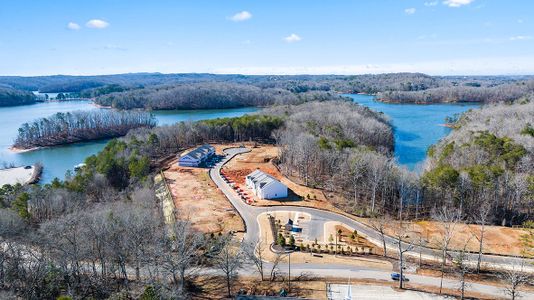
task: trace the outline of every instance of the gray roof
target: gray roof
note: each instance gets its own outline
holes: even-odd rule
[[[210,152],[214,151],[215,150],[214,147],[208,144],[205,144],[195,149],[184,155],[185,156],[189,156],[196,159],[200,159],[205,156]]]
[[[281,184],[283,184],[282,183],[270,175],[265,173],[258,169],[246,176],[246,177],[251,180],[254,184],[256,186],[260,185],[258,186],[261,188],[273,182],[277,182]]]

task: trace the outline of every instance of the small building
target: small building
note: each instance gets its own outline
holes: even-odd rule
[[[255,195],[261,199],[267,199],[286,198],[288,195],[288,188],[283,184],[279,181],[270,175],[265,173],[260,170],[256,170],[245,177],[246,186],[252,190]]]
[[[293,226],[293,221],[292,219],[288,219],[288,221],[285,225],[285,230],[290,231],[292,230]]]
[[[191,151],[184,155],[179,158],[179,166],[192,167],[198,167],[207,160],[215,154],[215,148],[209,144],[205,144]]]

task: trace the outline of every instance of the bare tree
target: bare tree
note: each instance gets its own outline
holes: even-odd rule
[[[82,234],[82,216],[79,211],[78,213],[70,214],[58,219],[46,222],[40,228],[42,236],[44,237],[42,244],[48,250],[47,253],[55,260],[62,271],[67,277],[66,284],[69,291],[77,288],[82,282],[82,276],[85,263],[86,254],[85,241]]]
[[[386,229],[387,223],[388,225],[392,221],[390,217],[387,215],[383,215],[370,219],[370,226],[380,234],[381,240],[383,245],[384,257],[387,257],[386,233],[385,231]]]
[[[0,287],[3,287],[6,282],[6,278],[9,273],[10,266],[13,259],[14,248],[17,243],[11,240],[24,232],[26,225],[20,216],[14,211],[6,209],[0,209]]]
[[[439,244],[442,253],[441,268],[440,293],[442,292],[443,282],[444,273],[448,255],[449,246],[455,231],[457,225],[460,220],[460,214],[459,210],[450,207],[442,206],[441,208],[433,212],[433,218],[439,223],[442,228],[442,235]]]
[[[371,191],[371,214],[374,214],[375,210],[376,198],[377,191],[380,185],[384,179],[389,168],[390,168],[391,162],[389,159],[385,160],[381,156],[377,155],[373,155],[373,156],[369,164],[369,176],[368,180],[370,181]]]
[[[394,237],[396,241],[395,242],[398,248],[399,260],[399,271],[400,275],[399,282],[399,288],[402,289],[405,287],[403,285],[404,281],[404,265],[405,261],[404,257],[405,253],[410,251],[414,248],[413,241],[410,241],[408,237],[408,230],[406,226],[401,222],[395,231]]]
[[[241,268],[243,261],[243,255],[241,247],[233,243],[231,236],[226,237],[222,237],[219,243],[219,247],[217,255],[214,258],[214,264],[217,269],[223,272],[225,279],[227,290],[227,296],[232,298],[232,290],[233,284],[237,277],[239,268]]]
[[[270,272],[269,279],[271,282],[275,280],[277,276],[278,268],[279,265],[285,257],[287,255],[285,255],[281,253],[275,253],[275,257],[273,261],[271,263],[271,268]]]
[[[168,234],[165,240],[165,250],[162,259],[162,268],[170,277],[171,283],[177,290],[176,292],[180,295],[185,295],[185,283],[188,275],[191,275],[192,269],[198,260],[198,255],[195,254],[203,243],[203,237],[191,228],[190,222],[181,220],[178,220],[170,226]]]
[[[471,238],[466,241],[462,250],[458,252],[454,260],[454,262],[457,268],[457,273],[459,274],[460,284],[459,288],[461,295],[461,300],[465,299],[465,290],[469,285],[466,281],[466,276],[470,270],[469,266],[470,262],[469,255],[466,249],[468,244]]]
[[[522,285],[528,283],[531,278],[531,276],[523,270],[525,262],[522,259],[521,262],[513,264],[511,269],[506,270],[501,273],[500,276],[506,283],[507,285],[504,290],[505,294],[509,295],[512,300],[519,298],[519,292],[518,288]]]
[[[483,251],[484,241],[484,235],[486,230],[486,226],[490,221],[490,214],[492,210],[491,203],[488,201],[482,202],[478,209],[475,213],[474,219],[475,223],[479,225],[479,235],[475,235],[475,236],[479,243],[479,248],[477,262],[477,266],[476,270],[478,274],[480,271]]]
[[[267,249],[264,242],[260,240],[255,244],[249,244],[244,247],[244,254],[246,259],[254,264],[255,268],[256,267],[262,281],[264,280],[264,266],[265,252]]]

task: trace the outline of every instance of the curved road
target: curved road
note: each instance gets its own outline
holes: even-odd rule
[[[224,150],[226,157],[209,170],[209,174],[213,181],[229,200],[238,212],[244,221],[245,225],[245,229],[244,242],[254,244],[259,240],[260,232],[260,227],[258,221],[258,216],[263,213],[280,211],[297,212],[310,214],[312,218],[322,222],[333,221],[343,223],[355,229],[378,247],[382,247],[380,234],[373,229],[364,224],[342,215],[328,211],[306,207],[284,206],[262,207],[257,207],[246,204],[240,198],[228,184],[223,179],[220,173],[221,168],[229,161],[236,156],[251,151],[246,148],[230,148]],[[351,272],[351,267],[343,266],[329,265],[326,269],[324,265],[317,264],[292,264],[292,269],[318,273],[328,276],[335,276],[346,273],[349,277]],[[515,257],[504,257],[489,255],[483,255],[482,262],[495,267],[506,268],[516,267],[520,265],[520,259]],[[419,251],[425,259],[432,259],[439,260],[441,255],[440,251],[426,247],[415,246],[412,251],[404,254],[419,258]],[[410,275],[410,279],[415,282],[420,282],[424,285],[436,280],[439,286],[439,279],[435,278],[414,275]],[[474,288],[473,290],[495,294],[497,288],[486,285],[474,284],[470,284],[474,287],[477,286],[481,289]],[[398,246],[392,237],[386,237],[386,242],[388,250],[393,251],[398,251]],[[388,279],[388,273],[382,271],[366,270],[373,274],[382,274],[379,278]],[[470,254],[470,260],[476,263],[478,254]],[[527,267],[529,272],[534,270],[532,267]],[[362,268],[355,271],[362,273]],[[404,244],[403,249],[409,245]]]

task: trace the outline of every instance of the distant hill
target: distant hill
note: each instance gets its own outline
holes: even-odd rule
[[[27,104],[31,104],[35,103],[36,99],[35,95],[31,92],[18,90],[10,88],[0,86],[0,107],[5,106],[23,105]]]
[[[124,93],[137,94],[133,91],[153,87],[158,90],[167,89],[171,86],[188,84],[219,83],[246,85],[263,89],[281,89],[297,94],[313,91],[324,91],[342,93],[359,93],[378,94],[379,100],[387,102],[408,103],[427,103],[464,101],[493,102],[505,101],[516,98],[531,90],[534,85],[534,76],[432,76],[420,73],[401,73],[350,75],[251,75],[229,74],[187,73],[168,74],[154,73],[130,73],[126,74],[85,76],[73,76],[63,75],[26,77],[14,76],[0,76],[0,87],[29,91],[52,92],[65,92],[80,93],[85,96],[96,97],[112,93]]]

